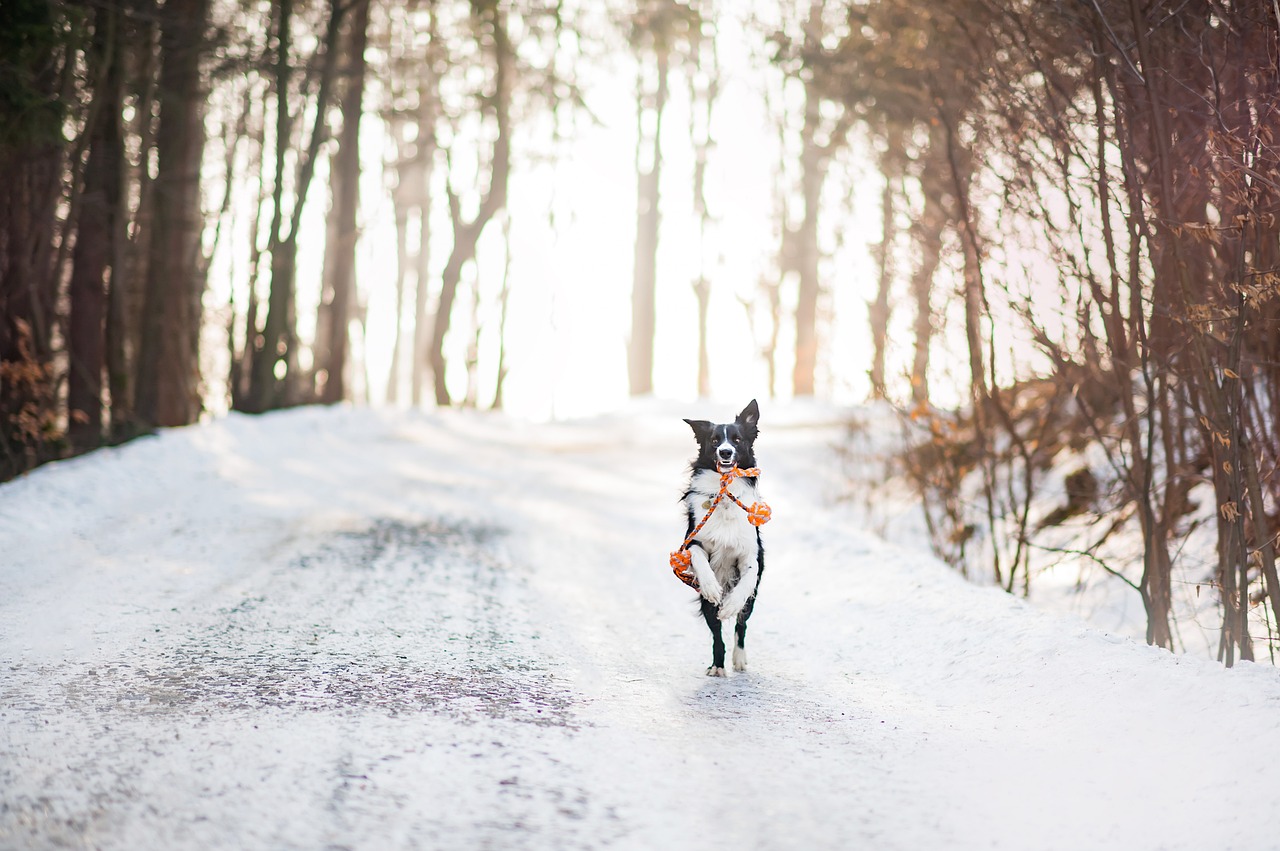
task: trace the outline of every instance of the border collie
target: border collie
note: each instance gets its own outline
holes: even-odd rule
[[[702,614],[712,634],[712,663],[706,672],[707,676],[726,677],[722,622],[736,620],[732,661],[735,672],[746,669],[745,633],[764,568],[764,550],[758,526],[750,524],[746,511],[726,498],[722,501],[689,546],[690,565],[698,584]],[[688,522],[686,536],[691,535],[720,491],[722,470],[755,467],[754,442],[758,433],[759,408],[753,399],[731,423],[716,424],[703,420],[683,420],[691,426],[700,450],[692,463],[689,486],[682,499]],[[756,477],[739,477],[732,481],[729,492],[746,506],[759,501]]]

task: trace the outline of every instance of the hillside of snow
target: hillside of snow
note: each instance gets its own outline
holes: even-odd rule
[[[538,425],[478,414],[302,409],[256,418],[235,415],[53,465],[0,487],[0,849],[688,848],[1051,849],[1276,849],[1276,829],[1255,801],[1280,782],[1280,671],[1246,662],[1229,671],[1207,660],[1169,654],[965,581],[934,559],[879,539],[844,476],[839,417],[823,409],[764,409],[757,453],[774,519],[764,529],[768,562],[748,637],[749,670],[720,680],[704,676],[711,644],[690,590],[671,576],[666,559],[685,531],[678,502],[694,443],[682,416],[728,420],[728,407],[650,404],[611,418]]]

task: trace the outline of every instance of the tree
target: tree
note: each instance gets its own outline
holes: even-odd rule
[[[103,397],[107,347],[106,325],[109,275],[118,285],[123,277],[119,262],[119,245],[124,157],[121,117],[123,93],[123,26],[118,8],[103,6],[95,10],[94,32],[89,57],[93,100],[85,133],[88,138],[88,158],[84,172],[70,283],[70,310],[68,326],[68,438],[73,447],[81,451],[98,446],[103,436]]]
[[[692,48],[692,60],[689,78],[691,111],[689,132],[695,153],[693,184],[693,206],[699,222],[699,269],[693,287],[698,307],[698,360],[697,385],[699,397],[706,398],[711,395],[708,328],[710,308],[711,280],[706,266],[713,217],[709,208],[705,192],[708,163],[715,144],[712,129],[716,103],[720,87],[720,71],[715,34],[713,30],[697,39]]]
[[[370,0],[356,0],[346,38],[347,62],[340,101],[342,125],[338,149],[331,168],[331,180],[335,226],[327,244],[326,283],[318,325],[327,327],[326,346],[315,350],[316,369],[323,370],[324,378],[319,387],[319,399],[329,405],[341,401],[347,393],[344,374],[347,365],[348,333],[355,289],[355,268],[360,170],[359,136],[365,89],[365,54],[370,13]]]
[[[437,405],[449,406],[452,400],[447,384],[447,365],[444,350],[445,339],[450,327],[453,307],[464,267],[474,260],[478,242],[485,228],[506,203],[511,164],[511,110],[514,67],[514,54],[507,30],[507,13],[496,0],[473,0],[472,10],[476,36],[492,59],[492,90],[486,101],[486,110],[492,118],[495,134],[489,159],[484,168],[489,183],[479,191],[475,214],[467,218],[451,178],[447,189],[449,214],[453,232],[453,247],[442,273],[439,302],[435,316],[428,361],[432,370]]]
[[[898,230],[897,224],[899,200],[903,193],[900,186],[905,164],[901,138],[896,134],[886,141],[886,147],[879,157],[880,169],[885,180],[881,195],[881,238],[875,253],[878,272],[876,296],[867,310],[873,349],[869,375],[872,399],[888,399],[886,364],[888,333],[892,305],[891,294],[895,278],[896,264],[895,252]]]
[[[272,217],[268,236],[271,282],[266,317],[260,336],[255,327],[246,327],[246,341],[253,341],[250,357],[249,389],[243,401],[243,410],[259,413],[300,402],[299,344],[296,328],[296,264],[301,221],[322,144],[327,135],[327,113],[337,62],[338,38],[347,6],[339,0],[331,0],[326,28],[316,58],[320,66],[314,109],[315,117],[306,149],[300,155],[291,208],[286,230],[285,207],[286,163],[293,132],[293,120],[290,106],[292,55],[293,0],[282,0],[276,6],[274,83],[276,88],[275,179],[272,197]]]
[[[628,348],[629,393],[635,397],[652,393],[656,312],[657,257],[659,244],[662,161],[662,126],[670,90],[669,79],[672,56],[684,44],[697,37],[702,20],[694,7],[679,0],[641,0],[630,21],[630,40],[633,50],[641,59],[637,77],[637,145],[635,155],[637,182],[637,218],[633,272],[631,326]],[[652,62],[652,81],[646,80],[648,62]]]
[[[1015,552],[1003,586],[1012,591],[1019,569],[1028,588],[1032,529],[1026,518],[1038,471],[1059,442],[1040,413],[1070,399],[1077,418],[1069,426],[1105,451],[1119,494],[1110,522],[1077,549],[1092,558],[1130,513],[1143,541],[1142,571],[1107,570],[1140,596],[1147,613],[1148,642],[1175,646],[1179,588],[1205,584],[1220,590],[1219,657],[1227,664],[1253,655],[1253,623],[1273,623],[1279,597],[1271,516],[1275,434],[1268,411],[1277,391],[1261,365],[1275,362],[1275,335],[1264,330],[1277,314],[1279,236],[1270,139],[1280,110],[1272,60],[1278,21],[1272,8],[1189,4],[1168,10],[1124,0],[1025,8],[988,0],[951,4],[918,2],[849,4],[849,34],[835,51],[846,59],[845,96],[874,133],[895,124],[914,129],[922,212],[916,221],[917,283],[932,277],[941,251],[957,253],[962,279],[955,300],[964,316],[972,402],[950,427],[930,429],[931,446],[957,444],[952,460],[981,472],[983,517],[956,509],[951,536],[986,527],[999,581],[1002,540]],[[1209,577],[1178,557],[1199,482],[1212,484],[1219,558]],[[1028,407],[1017,399],[1034,386],[1025,357],[1001,368],[995,354],[1010,320],[1019,321],[1046,358],[1049,404]],[[1026,252],[1031,241],[1047,262],[1020,272],[1043,289],[1028,296],[1012,292],[1008,249]],[[1064,310],[1049,318],[1044,300],[1055,299]],[[940,238],[939,219],[955,238],[948,246]],[[927,371],[916,367],[914,385],[920,387]]]
[[[797,140],[799,173],[795,180],[800,209],[797,222],[790,203],[785,205],[780,268],[784,275],[793,274],[797,282],[795,320],[795,354],[791,386],[795,396],[814,396],[819,359],[819,304],[823,289],[820,272],[822,253],[819,239],[823,191],[832,159],[844,144],[854,117],[839,95],[843,59],[823,44],[829,33],[826,0],[811,0],[798,33],[782,30],[772,35],[777,51],[775,62],[781,67],[790,85],[798,88],[802,98]]]
[[[405,362],[405,311],[411,304],[408,361],[410,400],[415,407],[422,403],[426,381],[431,330],[430,304],[432,295],[431,258],[433,191],[437,150],[436,127],[441,112],[439,87],[447,54],[440,24],[444,3],[409,2],[390,6],[385,47],[386,65],[379,69],[384,100],[380,110],[395,148],[394,159],[384,166],[389,178],[396,225],[397,244],[395,330],[387,383],[387,402],[399,401]]]
[[[201,241],[204,222],[201,206],[200,178],[205,140],[203,121],[204,86],[201,65],[209,16],[209,0],[166,0],[160,11],[161,62],[158,83],[159,123],[155,141],[158,167],[154,188],[154,204],[138,362],[136,416],[151,426],[177,426],[194,422],[200,410],[198,350],[204,286]]]
[[[55,399],[55,374],[52,355],[55,296],[55,254],[53,237],[57,223],[57,204],[62,187],[64,144],[62,125],[64,110],[60,101],[74,57],[53,6],[40,0],[17,0],[0,5],[0,115],[0,172],[6,176],[0,183],[0,481],[53,457],[60,451]]]

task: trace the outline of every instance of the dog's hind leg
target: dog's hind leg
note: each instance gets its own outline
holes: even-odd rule
[[[718,611],[716,605],[703,598],[701,602],[702,614],[712,634],[712,645],[713,658],[712,665],[706,671],[706,676],[726,677],[725,664],[725,647],[721,630],[721,622],[718,617]]]
[[[747,629],[747,622],[752,612],[755,600],[754,596],[747,601],[737,617],[735,628],[735,639],[732,656],[733,669],[740,672],[745,670],[747,666],[747,655],[745,649],[745,637]]]
[[[735,628],[735,640],[732,658],[734,671],[744,671],[747,665],[747,657],[745,649],[745,638],[747,622],[751,615],[757,598],[755,593],[758,589],[764,570],[764,549],[757,531],[757,557],[755,583],[751,596],[747,599],[737,617]]]
[[[724,621],[733,620],[750,600],[754,598],[758,582],[759,571],[757,565],[750,565],[741,574],[738,581],[720,604],[718,617]]]

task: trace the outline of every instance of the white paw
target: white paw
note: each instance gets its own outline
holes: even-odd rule
[[[710,677],[719,677],[723,678],[727,676],[725,669],[721,667],[712,666],[707,669],[706,675]]]
[[[747,666],[747,657],[745,649],[740,647],[735,646],[733,650],[732,663],[734,670],[740,672],[745,670]]]
[[[700,592],[703,598],[714,605],[719,605],[723,597],[723,593],[718,582],[713,580],[709,583],[700,583]]]

